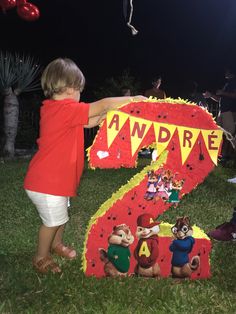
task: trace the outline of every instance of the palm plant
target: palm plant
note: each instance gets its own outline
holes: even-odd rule
[[[3,150],[3,154],[5,157],[12,158],[15,156],[15,139],[17,134],[19,113],[19,105],[18,96],[23,92],[28,92],[36,90],[40,87],[38,78],[40,73],[41,68],[31,56],[27,55],[14,54],[7,52],[5,53],[1,51],[0,54],[0,92],[3,96],[3,114],[4,124],[3,129],[4,133]]]

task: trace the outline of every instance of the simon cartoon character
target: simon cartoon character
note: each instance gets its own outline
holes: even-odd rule
[[[192,272],[198,269],[200,265],[200,260],[199,256],[193,256],[190,262],[189,259],[188,254],[191,252],[195,242],[195,240],[192,236],[193,230],[191,226],[189,217],[184,216],[177,218],[176,224],[171,228],[171,230],[175,238],[169,248],[173,254],[171,262],[172,266],[171,271],[172,277],[177,278],[186,278],[191,276]]]
[[[160,268],[157,262],[157,258],[159,253],[158,248],[158,233],[160,230],[159,226],[159,222],[154,221],[154,217],[148,213],[140,215],[137,219],[137,228],[136,235],[139,240],[134,252],[134,256],[137,261],[137,264],[135,268],[135,274],[140,275],[146,277],[159,277],[160,273]]]
[[[129,248],[129,246],[134,242],[134,237],[131,233],[129,228],[126,224],[122,224],[113,227],[113,231],[108,238],[108,242],[109,244],[107,252],[103,248],[99,249],[100,253],[100,258],[104,263],[104,271],[107,276],[115,277],[116,276],[126,276],[130,266],[130,258],[131,254]]]

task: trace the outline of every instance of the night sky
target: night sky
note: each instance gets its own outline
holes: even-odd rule
[[[30,53],[39,59],[43,65],[57,57],[70,57],[76,62],[84,73],[87,80],[87,88],[92,88],[108,77],[120,75],[125,69],[129,69],[131,74],[142,82],[142,87],[146,88],[150,86],[152,78],[159,74],[163,76],[163,87],[169,96],[178,96],[186,80],[193,79],[198,82],[202,90],[221,87],[224,81],[223,72],[223,67],[236,61],[236,0],[133,0],[134,10],[132,23],[139,32],[137,36],[132,36],[131,31],[126,25],[123,10],[123,0],[32,0],[31,3],[37,5],[41,13],[40,19],[35,22],[25,22],[17,16],[16,9],[9,10],[6,14],[0,13],[1,37],[0,45],[2,50]]]

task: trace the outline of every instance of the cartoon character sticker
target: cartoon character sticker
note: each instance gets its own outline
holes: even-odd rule
[[[152,169],[149,173],[148,171],[148,176],[147,189],[145,193],[144,198],[146,201],[153,200],[155,204],[161,198],[164,202],[173,203],[176,208],[179,202],[179,194],[183,187],[183,185],[185,181],[184,179],[180,180],[176,180],[175,178],[176,174],[173,174],[171,170],[167,169],[168,170],[162,170],[159,174],[155,173]]]
[[[179,198],[179,194],[183,187],[183,185],[185,181],[184,179],[180,180],[173,180],[172,184],[172,188],[171,188],[169,197],[167,201],[169,203],[175,204],[174,205],[174,207],[178,207],[177,206],[180,201]]]
[[[100,258],[104,263],[104,271],[106,275],[111,277],[122,276],[126,276],[130,266],[130,257],[131,255],[129,247],[134,241],[134,237],[131,233],[130,228],[126,224],[122,224],[113,227],[113,230],[108,239],[109,246],[107,251],[102,248],[99,249],[100,253]]]
[[[171,228],[171,230],[175,238],[171,244],[169,248],[172,253],[173,253],[171,262],[172,266],[171,271],[172,277],[177,278],[184,278],[191,277],[192,272],[197,270],[200,265],[200,260],[199,256],[193,256],[190,262],[188,255],[192,250],[196,240],[192,237],[193,231],[191,226],[189,217],[184,216],[177,218],[176,224]]]
[[[158,249],[158,233],[160,230],[159,226],[159,222],[154,221],[154,217],[149,214],[141,214],[137,219],[137,228],[136,235],[139,240],[134,252],[134,256],[137,261],[137,264],[135,268],[135,273],[142,276],[147,277],[160,277],[160,268],[157,262],[158,254],[159,254]]]
[[[158,182],[160,177],[152,170],[149,172],[148,173],[148,179],[147,188],[146,192],[144,196],[144,199],[149,200],[147,201],[154,199],[156,195],[157,191]]]

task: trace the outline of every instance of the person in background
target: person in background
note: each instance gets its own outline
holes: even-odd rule
[[[206,109],[208,108],[208,105],[206,99],[202,94],[202,93],[198,91],[198,83],[195,81],[190,80],[185,83],[185,91],[184,98],[186,98],[190,101]]]
[[[231,68],[227,68],[225,71],[225,76],[226,82],[223,88],[216,91],[215,95],[207,90],[203,95],[205,98],[210,98],[219,103],[219,113],[217,118],[217,122],[222,128],[228,132],[233,136],[235,135],[236,111],[236,84],[235,71]],[[230,159],[235,158],[235,150],[233,150],[230,142],[224,137],[222,148],[222,155],[221,162],[224,166]]]
[[[166,98],[166,94],[165,91],[161,90],[160,88],[162,81],[162,79],[159,75],[157,78],[153,79],[152,83],[153,87],[151,89],[147,89],[144,94],[146,97],[150,97],[150,96],[154,97],[158,99],[164,99]]]
[[[236,206],[233,211],[233,214],[231,220],[228,222],[226,222],[216,227],[215,229],[208,232],[208,236],[213,239],[219,241],[236,241]]]
[[[106,98],[99,100],[89,104],[80,102],[80,95],[83,90],[85,83],[85,79],[83,74],[78,67],[72,60],[59,58],[53,61],[47,66],[42,75],[41,84],[45,95],[48,99],[44,101],[40,111],[40,135],[38,141],[38,150],[31,161],[26,174],[24,182],[24,188],[28,196],[36,207],[42,222],[38,234],[38,240],[36,253],[33,259],[33,265],[36,270],[41,273],[61,273],[61,268],[52,258],[52,253],[64,258],[71,260],[76,258],[77,254],[75,249],[64,244],[62,239],[64,231],[65,225],[69,219],[68,214],[68,198],[76,195],[77,190],[83,170],[84,164],[84,127],[90,128],[99,124],[109,110],[114,109],[128,102],[135,101],[141,101],[147,98],[140,96],[135,96],[131,98],[130,96]]]

